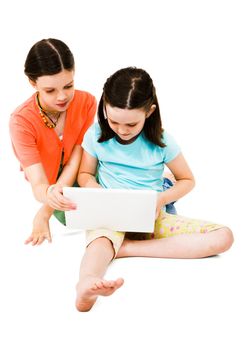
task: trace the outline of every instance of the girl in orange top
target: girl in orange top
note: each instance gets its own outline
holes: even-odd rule
[[[33,232],[25,243],[41,244],[45,238],[50,242],[51,238],[49,227],[49,219],[55,209],[61,211],[74,209],[75,205],[62,196],[62,186],[72,186],[76,179],[82,152],[81,144],[84,134],[93,121],[96,111],[96,98],[87,92],[74,90],[74,57],[66,44],[56,39],[43,39],[33,45],[28,54],[25,63],[25,73],[31,85],[36,89],[36,93],[14,111],[10,120],[10,132],[13,148],[20,165],[31,185],[35,198],[43,204],[33,220]]]

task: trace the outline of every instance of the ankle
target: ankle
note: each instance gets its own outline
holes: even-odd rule
[[[100,278],[98,275],[87,273],[83,273],[85,274],[81,274],[79,277],[79,280],[77,284],[77,286],[81,284],[82,283],[84,282],[82,281],[90,280],[94,280]]]

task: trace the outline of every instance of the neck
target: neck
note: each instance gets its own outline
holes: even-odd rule
[[[48,128],[55,128],[57,124],[61,114],[61,112],[53,111],[48,111],[43,108],[40,103],[38,93],[36,96],[36,102],[39,109],[40,114],[45,124]]]
[[[116,140],[121,144],[126,145],[133,143],[138,137],[141,133],[138,134],[132,138],[128,140],[123,140],[117,135],[115,135]]]
[[[55,116],[58,117],[60,113],[59,111],[50,110],[47,108],[43,107],[43,106],[40,101],[40,97],[38,92],[36,96],[38,106],[43,113],[48,114],[53,117]]]

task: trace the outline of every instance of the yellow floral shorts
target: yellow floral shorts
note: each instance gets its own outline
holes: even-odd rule
[[[211,222],[202,220],[194,219],[189,218],[178,215],[169,214],[163,211],[161,211],[159,216],[155,223],[154,233],[145,233],[121,232],[104,229],[88,230],[86,233],[86,240],[87,246],[94,240],[100,237],[106,237],[112,242],[114,250],[116,255],[125,237],[129,239],[135,240],[139,240],[160,239],[186,233],[186,234],[201,233],[205,234],[206,233],[223,227],[223,225],[216,224]]]

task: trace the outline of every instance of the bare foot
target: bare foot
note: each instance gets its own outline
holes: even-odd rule
[[[104,296],[108,296],[112,294],[119,288],[123,285],[124,281],[121,277],[115,280],[108,281],[92,276],[87,276],[85,279],[78,283],[76,289],[77,289],[76,308],[80,311],[88,311],[91,309],[99,295]]]

